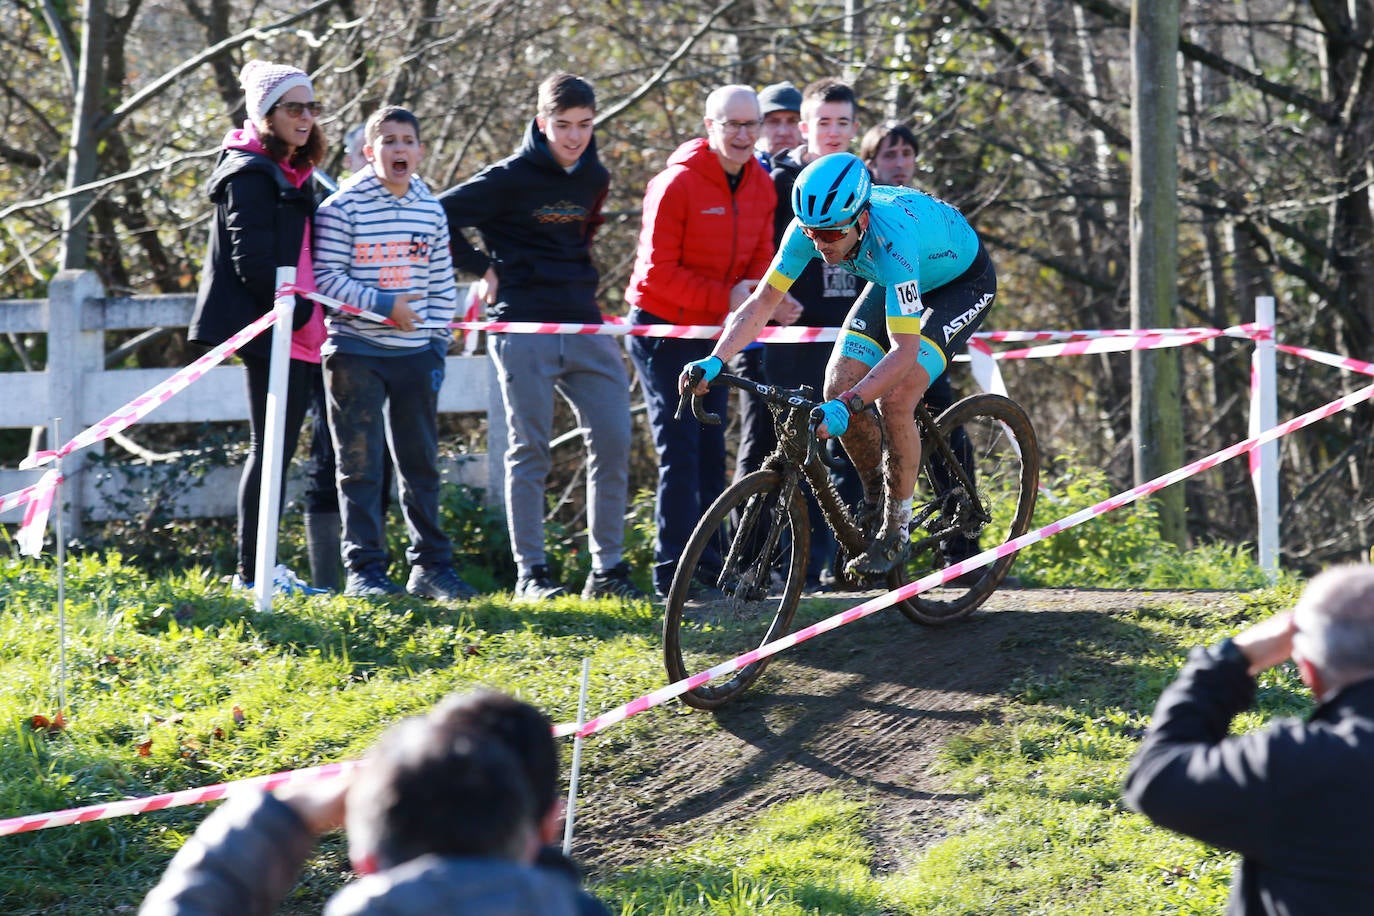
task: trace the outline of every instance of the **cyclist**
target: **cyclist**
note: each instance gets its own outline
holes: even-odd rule
[[[913,495],[920,467],[921,445],[913,417],[916,404],[981,322],[996,293],[995,267],[977,234],[954,206],[916,190],[902,187],[874,187],[864,162],[849,153],[836,153],[813,161],[798,176],[792,195],[794,215],[763,281],[727,320],[724,332],[709,356],[686,364],[679,380],[679,391],[687,389],[691,369],[698,366],[704,375],[695,392],[702,395],[728,359],[756,338],[780,300],[808,262],[819,258],[869,281],[847,316],[831,354],[826,374],[821,436],[838,436],[860,474],[865,494],[860,518],[880,513],[874,541],[846,567],[853,575],[880,576],[907,559]]]

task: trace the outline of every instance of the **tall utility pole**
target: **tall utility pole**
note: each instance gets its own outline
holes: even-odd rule
[[[1176,314],[1178,221],[1177,196],[1178,90],[1177,58],[1180,32],[1178,0],[1133,0],[1131,39],[1133,83],[1132,116],[1132,174],[1130,208],[1132,328],[1174,327]],[[1134,439],[1134,474],[1137,485],[1183,465],[1182,417],[1178,350],[1132,350],[1132,427]],[[1186,539],[1184,490],[1180,484],[1162,490],[1155,498],[1162,538],[1183,546]]]
[[[68,189],[89,183],[95,178],[98,154],[94,126],[96,122],[104,88],[104,59],[108,19],[104,0],[85,0],[82,15],[81,55],[75,94],[72,136],[67,175]],[[61,264],[64,269],[84,269],[88,262],[89,215],[88,210],[95,197],[89,192],[74,195],[68,199],[64,220]]]

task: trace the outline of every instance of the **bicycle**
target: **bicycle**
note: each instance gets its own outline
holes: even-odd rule
[[[807,566],[811,527],[800,483],[809,485],[841,548],[837,568],[867,548],[878,522],[877,513],[861,519],[843,503],[828,474],[824,446],[817,434],[820,419],[814,389],[770,386],[723,373],[713,381],[758,394],[773,412],[779,445],[760,468],[730,485],[706,510],[687,543],[668,594],[664,622],[664,660],[671,683],[786,635],[800,602]],[[1028,531],[1038,488],[1039,449],[1029,417],[1015,401],[998,395],[979,394],[957,401],[935,419],[923,404],[914,411],[923,444],[920,479],[929,498],[914,501],[911,554],[879,583],[890,591],[945,565],[941,542],[964,537],[969,545],[995,536],[999,545]],[[1010,553],[945,585],[938,595],[932,590],[903,600],[896,606],[909,620],[922,625],[945,625],[969,616],[1001,585],[1015,557]],[[738,696],[758,678],[770,660],[765,657],[732,672],[728,680],[702,684],[681,695],[685,703],[699,709],[716,709]],[[679,417],[687,404],[701,423],[720,423],[720,418],[704,411],[690,388],[682,395]],[[962,443],[959,455],[952,440]]]

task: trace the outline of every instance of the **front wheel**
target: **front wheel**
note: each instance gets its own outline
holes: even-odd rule
[[[1038,490],[1039,452],[1033,426],[1022,408],[1009,398],[984,393],[966,398],[949,407],[936,422],[973,484],[974,493],[970,494],[928,444],[920,484],[935,508],[926,519],[924,529],[913,530],[913,540],[926,546],[888,577],[893,589],[953,562],[1014,539],[1029,530]],[[982,604],[1004,580],[1015,556],[1010,553],[943,586],[908,598],[896,606],[912,621],[929,625],[946,624],[965,617]]]
[[[805,577],[810,535],[808,512],[799,486],[789,485],[777,471],[762,470],[751,473],[729,487],[713,502],[692,533],[679,564],[667,598],[664,625],[664,662],[671,683],[739,656],[786,634],[797,609]],[[769,660],[760,659],[683,693],[683,702],[700,709],[713,709],[725,704],[754,683]]]

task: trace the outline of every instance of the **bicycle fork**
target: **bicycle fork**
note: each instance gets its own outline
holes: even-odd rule
[[[780,485],[775,491],[755,494],[746,505],[725,559],[720,587],[729,593],[732,585],[724,581],[728,570],[736,575],[733,594],[742,600],[749,601],[763,600],[769,593],[773,568],[772,560],[781,538],[781,522],[793,500],[799,483],[799,474],[790,469],[782,474]],[[770,503],[770,499],[775,493],[777,498]]]

